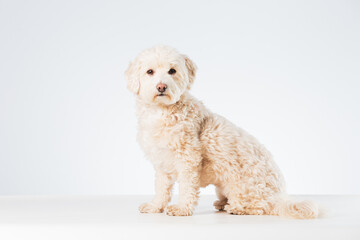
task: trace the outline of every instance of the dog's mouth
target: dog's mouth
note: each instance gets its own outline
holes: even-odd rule
[[[166,99],[171,100],[172,99],[170,95],[165,93],[159,93],[155,95],[154,94],[153,100],[154,102],[157,98],[162,99]]]

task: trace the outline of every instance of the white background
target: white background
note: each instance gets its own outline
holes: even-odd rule
[[[135,99],[127,90],[123,74],[129,62],[142,49],[158,44],[167,44],[190,56],[200,68],[192,92],[212,110],[224,116],[254,135],[272,152],[286,179],[289,193],[296,194],[360,194],[359,179],[360,103],[360,3],[355,1],[6,1],[0,0],[0,194],[153,194],[153,170],[136,143]],[[213,193],[213,189],[208,188],[202,192]]]

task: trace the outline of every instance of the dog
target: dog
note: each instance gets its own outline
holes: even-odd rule
[[[252,136],[223,117],[210,111],[198,100],[191,95],[189,91],[194,82],[197,68],[193,61],[173,48],[168,46],[159,45],[143,51],[130,63],[125,73],[128,89],[135,94],[137,103],[138,131],[137,139],[146,156],[153,164],[155,171],[155,195],[152,201],[143,204],[139,207],[140,213],[160,213],[165,211],[170,216],[191,216],[198,201],[200,187],[205,187],[212,184],[216,187],[216,193],[218,200],[214,202],[214,206],[217,210],[239,215],[276,215],[302,219],[312,219],[318,216],[318,206],[310,201],[296,201],[289,198],[286,193],[284,179],[269,151]],[[171,196],[172,187],[175,182],[179,182],[179,197],[178,204],[168,206]]]

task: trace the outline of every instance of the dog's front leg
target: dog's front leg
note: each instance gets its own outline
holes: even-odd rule
[[[145,213],[160,213],[164,211],[164,209],[167,205],[171,199],[171,190],[174,183],[174,180],[172,176],[164,172],[159,169],[155,168],[156,171],[155,176],[155,195],[152,201],[151,202],[140,205],[139,210],[140,212]]]
[[[186,166],[185,164],[179,172],[178,178],[179,186],[179,201],[177,205],[171,205],[166,208],[166,213],[171,216],[191,216],[197,203],[199,195],[200,181],[199,170],[199,166]]]

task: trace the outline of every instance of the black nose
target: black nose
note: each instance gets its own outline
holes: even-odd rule
[[[158,83],[160,84],[157,84],[156,89],[157,87],[157,90],[161,93],[165,92],[166,88],[167,90],[167,85],[162,83]]]

